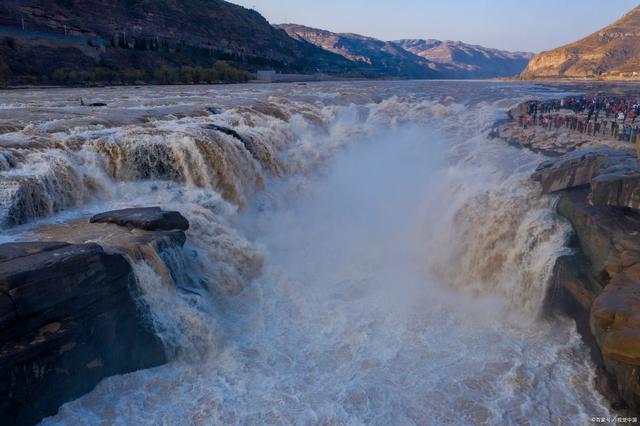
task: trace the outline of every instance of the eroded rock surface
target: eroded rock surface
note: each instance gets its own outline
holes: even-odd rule
[[[640,262],[640,216],[636,212],[594,206],[589,203],[589,194],[588,190],[575,190],[562,194],[558,204],[558,212],[572,223],[583,250],[593,264],[594,271],[603,276],[612,276],[623,271]]]
[[[182,229],[187,229],[189,223],[177,212],[163,212],[159,207],[108,212],[100,216],[110,223],[90,223],[84,220],[63,224],[55,224],[36,229],[29,236],[39,240],[0,244],[0,395],[0,423],[19,424],[34,424],[44,417],[55,414],[59,406],[88,392],[104,377],[159,365],[167,361],[163,343],[148,323],[148,309],[141,295],[131,263],[140,260],[162,263],[162,273],[172,274],[171,266],[163,263],[163,253],[168,250],[179,250],[187,239]]]
[[[628,154],[607,149],[579,151],[541,165],[534,176],[542,185],[543,193],[558,192],[557,212],[570,221],[575,231],[576,239],[575,254],[560,258],[557,263],[555,284],[550,293],[551,302],[576,319],[578,329],[591,349],[598,369],[597,388],[618,408],[628,407],[634,413],[640,412],[640,216],[637,203],[639,187],[635,184],[640,178],[640,168],[637,160]]]
[[[606,369],[617,377],[618,391],[623,398],[637,414],[640,406],[640,301],[639,268],[636,266],[614,277],[594,301],[591,311],[591,330],[601,349]]]
[[[113,223],[117,225],[152,231],[155,230],[171,230],[175,229],[182,230],[187,230],[189,226],[188,222],[179,212],[173,211],[164,211],[159,207],[146,207],[142,208],[133,208],[111,211],[94,215],[90,220],[91,223]]]
[[[640,209],[640,164],[633,154],[608,148],[598,148],[575,151],[560,158],[543,162],[537,169],[533,177],[540,182],[544,193],[550,193],[580,187],[591,187],[590,201],[597,206],[610,206]]]
[[[135,279],[130,265],[123,256],[106,253],[98,244],[61,244],[55,249],[51,243],[18,243],[8,247],[2,244],[0,251],[14,250],[14,254],[0,261],[0,387],[3,397],[0,401],[0,411],[11,423],[32,424],[45,416],[56,413],[58,406],[87,392],[103,377],[158,365],[166,361],[162,342],[145,323],[137,307]]]

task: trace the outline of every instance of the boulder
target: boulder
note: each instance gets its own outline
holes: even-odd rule
[[[117,225],[150,231],[161,230],[186,230],[190,227],[188,222],[178,211],[164,211],[159,207],[145,207],[141,208],[130,208],[105,212],[95,215],[90,219],[90,223],[112,223]]]
[[[159,365],[166,362],[164,346],[144,319],[146,309],[139,296],[132,267],[123,255],[106,253],[98,244],[71,244],[59,242],[0,244],[0,393],[4,396],[0,401],[0,412],[3,420],[11,424],[33,424],[46,416],[54,414],[60,405],[89,391],[104,377]]]

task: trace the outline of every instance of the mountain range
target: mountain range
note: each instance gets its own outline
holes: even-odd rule
[[[458,41],[443,41],[432,39],[425,40],[419,39],[407,39],[394,42],[406,50],[428,61],[430,67],[439,73],[449,78],[463,79],[476,78],[482,78],[505,77],[518,75],[527,65],[533,54],[526,52],[513,52],[489,48],[465,43]]]
[[[486,78],[518,75],[524,68],[531,54],[517,52],[506,52],[458,42],[431,40],[384,41],[356,34],[341,34],[294,24],[274,26],[256,11],[220,0],[3,0],[0,4],[0,84],[74,84],[117,83],[181,83],[227,81],[244,81],[252,77],[250,72],[268,69],[286,73],[320,73],[339,76],[375,78]]]
[[[538,54],[532,59],[522,75],[525,79],[548,78],[599,79],[633,79],[640,78],[640,7],[636,7],[614,23],[580,40],[558,48]]]
[[[442,77],[435,71],[429,67],[429,63],[418,56],[404,49],[395,43],[355,34],[342,34],[295,24],[283,24],[277,26],[287,32],[289,36],[299,41],[306,42],[345,58],[351,62],[353,67],[364,70],[373,75],[402,77],[425,78],[435,78]]]
[[[467,79],[472,78],[485,78],[515,76],[519,74],[527,65],[533,54],[522,52],[508,52],[465,43],[458,41],[449,41],[413,39],[386,41],[351,33],[337,33],[295,24],[283,24],[277,26],[283,29],[293,38],[306,41],[323,49],[340,55],[356,64],[366,63],[376,72],[383,74],[407,77]]]

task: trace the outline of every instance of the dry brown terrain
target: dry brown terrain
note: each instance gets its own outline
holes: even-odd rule
[[[526,79],[547,78],[588,78],[612,80],[640,78],[640,7],[636,7],[613,24],[580,40],[553,50],[540,53],[533,58],[521,76]]]

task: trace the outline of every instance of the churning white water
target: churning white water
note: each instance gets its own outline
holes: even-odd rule
[[[589,355],[570,320],[543,318],[540,312],[554,259],[563,252],[569,227],[552,213],[550,198],[542,197],[529,176],[540,158],[487,137],[489,128],[507,105],[541,87],[482,83],[386,82],[204,88],[149,88],[132,95],[123,89],[105,89],[98,94],[111,106],[88,114],[74,108],[73,98],[88,95],[70,91],[16,95],[0,108],[13,125],[0,138],[7,166],[0,171],[6,239],[28,238],[44,223],[65,221],[115,207],[152,204],[179,210],[192,222],[185,250],[157,260],[152,253],[137,261],[135,269],[152,322],[174,357],[168,365],[103,380],[90,394],[67,404],[44,424],[561,424],[580,424],[609,410],[594,389]],[[32,123],[23,128],[15,111],[32,111]],[[216,131],[212,124],[233,128],[242,138]],[[214,115],[203,107],[212,105],[222,113]]]

